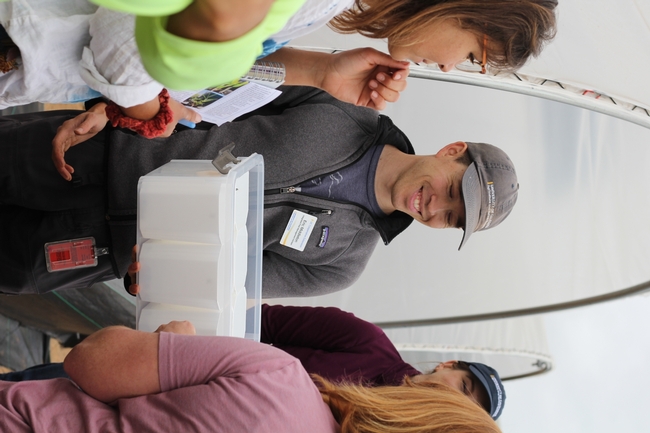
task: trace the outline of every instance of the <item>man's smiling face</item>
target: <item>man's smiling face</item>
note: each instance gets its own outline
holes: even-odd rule
[[[423,156],[397,179],[391,190],[391,203],[398,210],[404,212],[423,224],[433,228],[464,228],[465,216],[465,207],[461,188],[463,176],[468,166],[456,161],[458,157],[465,153],[467,145],[461,141],[446,146],[435,155]]]

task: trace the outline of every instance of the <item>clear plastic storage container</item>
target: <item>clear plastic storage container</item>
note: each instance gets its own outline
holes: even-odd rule
[[[153,331],[161,324],[174,320],[188,320],[194,323],[198,335],[222,335],[244,337],[258,341],[260,335],[263,209],[263,160],[260,155],[254,154],[231,165],[227,174],[220,173],[209,160],[173,160],[141,178],[138,185],[138,257],[141,267],[137,280],[141,290],[137,298],[137,329]]]

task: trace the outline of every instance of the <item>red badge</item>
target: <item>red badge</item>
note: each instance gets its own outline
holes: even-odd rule
[[[46,243],[45,246],[45,252],[47,267],[49,272],[59,271],[84,267],[89,267],[96,266],[98,262],[95,247],[95,241],[93,237],[84,238]]]

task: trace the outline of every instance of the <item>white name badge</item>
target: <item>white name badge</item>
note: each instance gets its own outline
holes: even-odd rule
[[[299,251],[303,251],[317,220],[317,217],[305,213],[297,210],[294,210],[280,241],[282,245],[295,249]]]

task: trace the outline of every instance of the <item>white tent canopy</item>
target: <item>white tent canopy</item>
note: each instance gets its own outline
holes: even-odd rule
[[[559,24],[557,37],[545,50],[540,57],[528,63],[520,72],[599,91],[607,95],[650,108],[650,87],[644,82],[650,70],[650,3],[646,0],[572,0],[559,2]]]
[[[439,362],[459,359],[464,361],[479,362],[496,367],[503,380],[528,376],[545,372],[551,369],[553,362],[548,349],[542,318],[537,316],[468,323],[387,329],[386,334],[398,349],[404,360],[423,372],[431,371]]]

